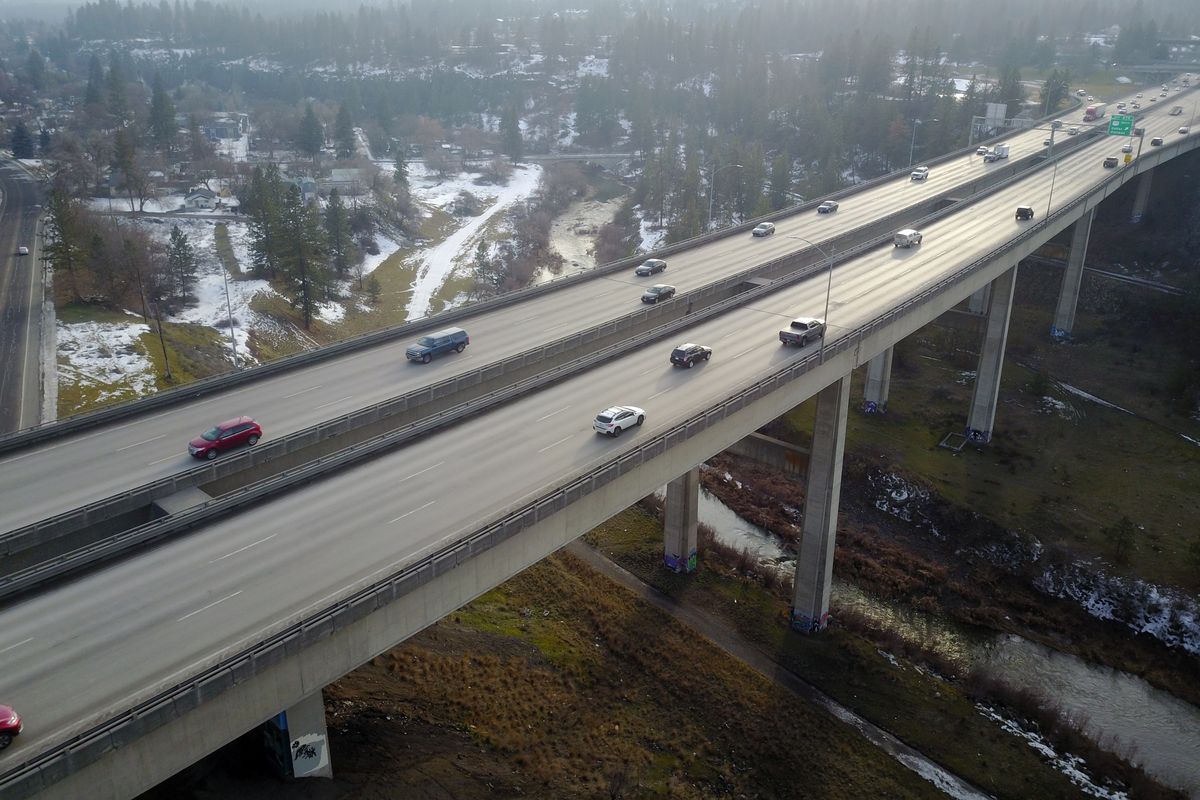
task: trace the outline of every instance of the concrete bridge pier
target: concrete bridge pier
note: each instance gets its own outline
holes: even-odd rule
[[[1095,213],[1094,208],[1084,213],[1074,224],[1067,264],[1063,277],[1051,335],[1057,338],[1069,338],[1073,326],[1090,232]]]
[[[281,771],[285,777],[297,778],[306,777],[319,777],[332,778],[332,769],[322,692],[318,691],[300,701],[270,720],[266,725],[268,740],[276,750],[283,749],[279,756]]]
[[[1147,206],[1153,179],[1154,169],[1145,171],[1139,178],[1138,181],[1137,189],[1131,214],[1130,222],[1136,224],[1140,223],[1144,215]]]
[[[991,439],[995,416],[1015,285],[1017,266],[1015,265],[992,282],[985,332],[967,423],[966,436],[970,442],[987,442]]]
[[[971,295],[968,299],[968,312],[974,314],[981,316],[986,313],[990,296],[991,285],[989,284]]]
[[[816,414],[799,551],[795,574],[793,603],[790,611],[792,628],[805,633],[822,631],[829,622],[829,606],[842,469],[850,390],[850,376],[846,375],[817,394]]]
[[[668,483],[667,487],[664,520],[664,564],[675,572],[694,572],[698,564],[697,546],[699,482],[699,467],[697,466]]]
[[[871,413],[886,413],[890,386],[894,347],[889,347],[868,362],[864,393],[864,411]]]

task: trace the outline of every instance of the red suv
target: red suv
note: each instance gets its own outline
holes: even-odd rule
[[[14,737],[22,731],[23,725],[21,718],[10,706],[0,705],[0,750],[7,748],[11,743]]]
[[[262,436],[262,428],[249,416],[242,416],[219,424],[189,442],[188,451],[194,457],[200,459],[214,459],[222,451],[245,444],[250,445],[256,444]]]

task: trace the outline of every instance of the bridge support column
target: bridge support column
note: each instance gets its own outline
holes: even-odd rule
[[[1073,326],[1090,232],[1096,209],[1091,209],[1078,219],[1074,225],[1067,265],[1064,274],[1051,334],[1055,338],[1069,338]]]
[[[794,596],[791,611],[791,624],[794,629],[804,632],[821,631],[827,626],[844,448],[850,392],[850,376],[846,375],[817,394],[816,414],[799,551],[794,582]]]
[[[991,285],[989,284],[970,296],[968,300],[968,310],[970,313],[982,316],[986,313],[989,299]]]
[[[889,347],[868,362],[866,380],[864,390],[864,410],[868,413],[886,413],[890,386],[890,377],[892,369],[893,353],[893,347]]]
[[[667,484],[664,523],[664,564],[675,572],[694,572],[698,564],[697,547],[699,480],[699,468],[695,467]]]
[[[1134,224],[1140,223],[1144,215],[1149,198],[1154,170],[1148,170],[1140,176],[1131,215],[1130,222]]]
[[[988,442],[991,438],[997,404],[1017,269],[1015,265],[993,281],[984,337],[967,424],[966,436],[971,442]]]
[[[281,738],[287,742],[288,753],[283,760],[284,771],[287,777],[319,777],[332,778],[332,769],[322,692],[318,691],[280,713],[267,724],[268,731],[278,731],[270,738]]]

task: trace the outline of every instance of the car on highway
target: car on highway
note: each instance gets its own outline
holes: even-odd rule
[[[1150,102],[1157,102],[1158,98],[1159,97],[1155,96],[1150,98]]]
[[[1187,135],[1189,132],[1189,126],[1182,126],[1178,129],[1178,133],[1182,135]]]
[[[825,200],[817,208],[817,213],[822,214],[834,213],[838,210],[839,206],[838,202],[831,200]]]
[[[1153,137],[1150,141],[1150,146],[1162,146],[1165,140],[1161,137]]]
[[[1133,148],[1131,143],[1127,142],[1121,146],[1121,153],[1132,153]]]
[[[1076,91],[1076,95],[1080,97],[1085,97],[1086,95],[1086,91],[1082,89],[1080,89]]]
[[[252,446],[259,441],[263,433],[260,425],[249,416],[240,416],[217,425],[193,439],[189,443],[188,448],[189,454],[198,459],[210,460],[216,458],[221,452],[244,445]]]
[[[1052,146],[1053,142],[1053,138],[1047,138],[1043,140],[1043,145],[1044,147],[1048,147]]]
[[[1115,156],[1104,157],[1103,164],[1103,168],[1116,168],[1118,165],[1118,158]]]
[[[757,225],[752,231],[752,237],[764,237],[769,236],[775,233],[775,227],[774,223],[769,222],[765,222]]]
[[[1144,136],[1145,130],[1143,127],[1139,126],[1133,128],[1133,136],[1139,137]]]
[[[469,335],[464,329],[455,327],[434,332],[420,338],[406,349],[406,358],[411,362],[429,363],[433,357],[453,351],[462,353],[470,342]]]
[[[1136,98],[1140,99],[1143,98],[1143,93],[1141,92],[1139,92],[1136,94]]]
[[[1034,210],[1032,206],[1025,205],[1023,206],[1017,206],[1015,214],[1015,219],[1019,221],[1024,220],[1030,220],[1034,218]]]
[[[910,179],[914,181],[922,181],[926,180],[929,174],[929,166],[918,166],[910,173]]]
[[[14,709],[9,706],[4,705],[0,705],[0,750],[7,748],[12,742],[15,737],[20,734],[23,728],[23,723],[21,718]]]
[[[680,345],[672,350],[669,361],[672,365],[690,368],[700,361],[708,361],[712,354],[712,348],[702,345],[688,342]]]
[[[1090,102],[1094,101],[1094,96],[1093,96],[1089,94],[1087,96],[1086,94],[1086,99],[1089,103]]]
[[[902,229],[894,234],[893,241],[894,247],[898,247],[911,248],[912,246],[921,244],[923,236],[920,232],[913,229]]]
[[[980,145],[976,150],[975,155],[980,156],[984,156],[988,154],[989,148],[985,145]]]
[[[612,406],[599,413],[593,421],[593,428],[596,433],[617,437],[624,431],[636,426],[641,426],[645,419],[645,410],[632,406]]]
[[[1074,136],[1079,134],[1080,130],[1077,126],[1072,126],[1067,129],[1067,135]]]
[[[1117,102],[1116,107],[1118,110],[1122,110],[1126,108],[1126,102]]]
[[[1130,105],[1130,108],[1136,110],[1141,108],[1141,104],[1137,101],[1133,101]]]
[[[676,291],[676,287],[672,285],[662,284],[657,284],[648,288],[641,297],[642,302],[650,304],[655,304],[660,301],[669,299],[675,295]]]
[[[666,270],[667,264],[665,260],[654,258],[647,259],[635,269],[636,276],[649,276]]]
[[[806,317],[799,317],[792,320],[787,327],[780,330],[778,334],[781,344],[786,345],[794,345],[802,347],[810,341],[822,338],[826,327],[824,320]]]
[[[22,256],[29,254],[29,250],[27,246],[19,246],[17,249],[17,254]]]

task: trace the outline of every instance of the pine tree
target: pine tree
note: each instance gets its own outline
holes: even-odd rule
[[[366,285],[366,289],[372,305],[378,305],[382,292],[382,286],[377,276],[373,273],[367,278]]]
[[[408,191],[409,187],[408,180],[408,169],[405,151],[405,147],[402,143],[398,149],[395,159],[394,180],[398,186]]]
[[[14,158],[23,159],[33,158],[34,154],[34,142],[31,133],[23,120],[18,120],[13,127],[11,134],[11,139],[10,144]]]
[[[37,49],[31,49],[26,60],[24,71],[26,79],[30,87],[36,91],[42,90],[45,86],[46,71],[44,59]]]
[[[80,288],[85,258],[85,253],[82,241],[85,232],[81,223],[81,208],[78,202],[71,197],[65,186],[58,184],[50,191],[47,202],[47,235],[44,253],[56,275],[56,282],[62,280],[61,275],[73,301],[80,302],[82,298]]]
[[[523,155],[523,140],[519,125],[518,108],[516,101],[512,101],[505,109],[500,122],[503,152],[509,156],[513,161],[520,161]]]
[[[89,64],[88,79],[84,95],[84,106],[97,106],[103,103],[104,87],[104,71],[98,55],[93,54]]]
[[[153,80],[152,98],[149,114],[149,123],[151,135],[155,143],[160,149],[169,153],[176,133],[175,110],[172,101],[163,87],[160,75],[156,73]]]
[[[335,125],[335,138],[337,145],[339,158],[348,159],[352,157],[356,151],[356,139],[352,119],[347,105],[344,103],[340,105]]]
[[[175,289],[176,294],[179,298],[186,299],[195,280],[196,264],[196,256],[188,236],[180,231],[179,226],[173,225],[171,231],[167,254],[169,274]]]
[[[330,193],[325,215],[325,227],[331,264],[338,278],[344,278],[348,268],[349,231],[348,216],[338,191],[335,187]]]
[[[314,109],[309,105],[301,122],[297,138],[297,142],[301,152],[308,154],[315,162],[318,157],[324,144],[324,135],[322,126],[315,113]]]
[[[256,167],[252,176],[248,204],[251,259],[256,277],[273,280],[280,271],[281,254],[285,240],[282,217],[283,202],[285,198],[284,185],[277,165],[271,163],[265,172]]]
[[[299,189],[293,186],[288,189],[283,205],[282,222],[286,246],[282,252],[280,276],[284,285],[284,294],[292,306],[302,311],[305,329],[309,329],[320,301],[328,296],[332,283],[326,260],[327,250],[321,225],[315,206],[303,202]]]
[[[50,132],[48,129],[42,128],[39,133],[39,142],[38,146],[39,152],[43,157],[49,155],[52,144],[52,140]]]

